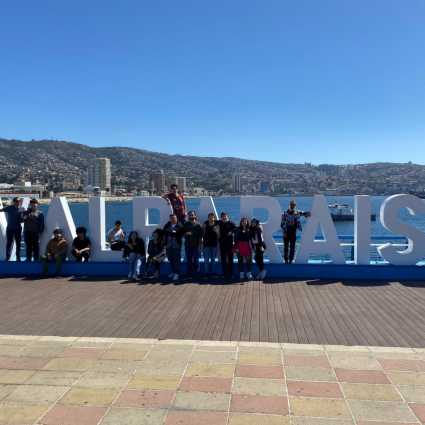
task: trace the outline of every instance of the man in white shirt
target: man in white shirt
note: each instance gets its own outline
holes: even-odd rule
[[[126,242],[125,241],[127,234],[126,232],[122,230],[122,225],[120,221],[119,220],[115,222],[115,224],[114,228],[109,231],[108,234],[107,241],[110,245],[111,250],[118,251],[122,250],[124,247]]]

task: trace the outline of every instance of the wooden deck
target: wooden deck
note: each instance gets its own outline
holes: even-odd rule
[[[42,335],[207,340],[228,340],[320,344],[425,347],[425,283],[421,282],[345,281],[317,280],[303,281],[268,279],[264,283],[255,281],[242,283],[235,279],[230,282],[219,280],[185,280],[174,286],[168,279],[152,280],[141,286],[134,284],[121,285],[122,277],[44,279],[4,277],[0,277],[0,334]]]

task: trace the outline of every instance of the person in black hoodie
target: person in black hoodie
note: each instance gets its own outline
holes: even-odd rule
[[[250,240],[252,251],[255,254],[254,259],[258,266],[259,266],[260,272],[256,279],[263,279],[265,276],[267,271],[264,268],[264,253],[266,249],[266,244],[264,243],[263,230],[258,219],[254,218],[251,222],[250,231]]]
[[[237,229],[237,225],[233,222],[229,220],[227,212],[222,212],[220,216],[222,218],[215,223],[218,224],[219,228],[220,237],[219,238],[219,245],[222,267],[222,278],[229,277],[233,278],[233,255],[234,255],[232,251],[233,247],[233,232]],[[228,268],[226,260],[228,261]]]
[[[152,264],[155,263],[155,269],[154,278],[158,279],[159,277],[160,264],[164,261],[165,257],[165,238],[162,229],[156,229],[153,233],[153,239],[149,241],[148,248],[148,256],[145,275],[144,274],[143,278],[149,278],[149,272]]]
[[[181,231],[182,225],[178,220],[177,214],[170,214],[170,220],[164,227],[165,241],[166,251],[167,257],[171,267],[171,274],[167,276],[175,280],[179,279],[181,260],[182,235]]]
[[[144,241],[138,237],[138,233],[136,231],[132,231],[129,236],[127,242],[124,247],[124,256],[129,257],[130,266],[129,271],[128,278],[133,278],[131,279],[136,280],[140,272],[140,269],[142,262],[145,258],[145,252]]]

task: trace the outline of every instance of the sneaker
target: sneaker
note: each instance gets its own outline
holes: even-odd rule
[[[159,279],[159,273],[157,272],[155,272],[153,277],[156,279]]]
[[[264,279],[266,275],[267,271],[268,270],[264,270],[260,273],[261,275],[261,279]]]
[[[178,274],[174,274],[173,280],[175,281],[179,280],[179,275]]]
[[[138,276],[137,273],[135,273],[132,275],[132,279],[135,280],[136,280]]]
[[[6,258],[5,261],[6,262],[10,262],[10,258]]]
[[[244,276],[244,272],[240,272],[240,277],[239,275],[240,279],[244,279],[245,275]]]
[[[251,273],[252,272],[247,272],[246,276],[248,280],[249,279],[252,279],[253,277]]]
[[[174,278],[174,273],[170,273],[168,276],[168,278]]]
[[[288,264],[288,260],[285,259],[285,264]]]
[[[219,277],[219,276],[214,273],[209,276],[215,279]]]
[[[260,272],[256,277],[256,279],[262,279],[262,272]]]
[[[122,262],[128,262],[129,261],[129,257],[123,257]]]
[[[137,282],[137,285],[142,285],[143,284],[142,280],[141,280]]]
[[[56,271],[55,276],[57,279],[62,279],[62,275],[61,277],[58,271],[57,273]]]
[[[149,274],[146,272],[143,276],[142,278],[146,279],[149,278]]]
[[[128,278],[131,278],[133,274],[133,273],[131,270],[128,275]]]
[[[42,277],[46,277],[50,276],[50,274],[47,270],[47,272],[43,272],[41,276]]]

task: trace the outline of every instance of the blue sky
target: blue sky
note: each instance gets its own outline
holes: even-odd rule
[[[138,1],[22,1],[0,3],[0,137],[26,140],[50,138],[94,146],[128,146],[173,154],[209,156],[229,156],[281,162],[343,163],[361,163],[381,161],[425,163],[425,0],[315,0],[225,1],[220,0]]]

